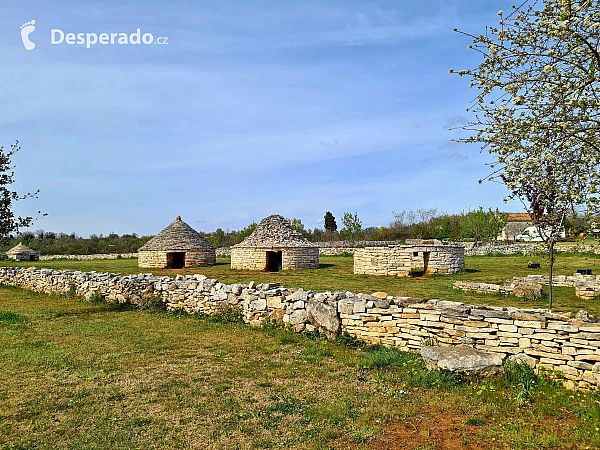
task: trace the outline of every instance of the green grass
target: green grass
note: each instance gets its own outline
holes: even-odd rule
[[[340,290],[367,293],[382,291],[392,295],[442,299],[470,303],[482,303],[500,306],[536,307],[543,308],[547,306],[547,299],[527,300],[491,294],[467,293],[451,288],[456,280],[501,283],[515,276],[524,276],[528,274],[538,274],[547,275],[547,262],[545,254],[522,256],[478,256],[466,258],[466,272],[449,275],[431,275],[423,277],[385,277],[353,274],[353,258],[337,256],[320,256],[320,269],[287,271],[275,273],[257,272],[231,269],[229,257],[218,257],[216,266],[175,270],[154,270],[137,268],[137,259],[79,261],[69,260],[27,262],[12,262],[2,261],[2,265],[30,266],[87,271],[114,272],[126,274],[151,272],[160,275],[167,275],[200,273],[225,283],[268,282],[279,282],[285,287],[310,289],[317,291],[331,291]],[[554,287],[554,310],[576,312],[584,308],[594,315],[600,315],[600,302],[591,302],[576,298],[574,288],[564,287]],[[557,254],[554,274],[571,275],[579,268],[591,268],[594,274],[600,274],[600,257],[595,255]],[[526,269],[529,261],[542,263],[541,269]]]
[[[17,326],[22,325],[28,321],[26,317],[20,314],[14,312],[8,311],[4,311],[0,310],[0,326]]]
[[[7,324],[0,327],[0,448],[103,448],[396,448],[398,441],[410,448],[456,448],[447,439],[451,436],[476,448],[530,449],[600,447],[600,394],[596,392],[568,392],[548,378],[538,378],[514,369],[509,376],[490,381],[463,381],[444,371],[427,372],[419,356],[377,346],[359,345],[348,337],[332,343],[315,335],[300,335],[275,327],[251,328],[243,324],[190,316],[180,316],[155,310],[141,310],[71,299],[64,296],[36,294],[15,288],[0,287],[0,316]],[[518,400],[522,382],[528,382],[528,401]]]

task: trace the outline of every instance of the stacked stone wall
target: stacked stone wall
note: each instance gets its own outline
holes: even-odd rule
[[[497,242],[482,244],[476,246],[471,242],[452,242],[451,245],[459,245],[465,247],[465,256],[482,256],[498,254],[504,255],[544,253],[548,251],[543,244],[535,243],[513,243]],[[596,245],[586,245],[574,243],[572,244],[560,244],[555,246],[555,251],[565,253],[591,253],[600,254],[600,246]]]
[[[333,256],[340,255],[346,253],[354,254],[356,247],[323,247],[319,249],[319,254],[329,256]],[[231,256],[231,247],[221,247],[216,249],[217,256]]]
[[[296,332],[318,330],[330,336],[345,332],[371,343],[379,343],[409,351],[419,351],[422,345],[467,346],[490,352],[504,358],[514,355],[533,367],[560,371],[571,386],[600,386],[600,323],[583,311],[574,318],[569,314],[557,314],[538,309],[524,309],[467,305],[463,303],[389,296],[385,293],[359,294],[344,291],[315,293],[311,291],[289,289],[274,283],[257,284],[224,284],[201,275],[178,276],[174,278],[149,274],[137,274],[126,276],[118,274],[15,267],[0,267],[0,283],[20,287],[38,292],[63,294],[75,289],[76,294],[87,298],[100,292],[110,302],[140,304],[150,298],[158,299],[169,309],[180,309],[190,314],[214,314],[226,307],[240,307],[245,323],[258,326],[265,320],[273,320],[282,325],[290,325]]]
[[[255,270],[257,271],[266,270],[266,250],[255,248],[233,248],[231,251],[231,268],[241,270]]]
[[[214,247],[213,249],[198,249],[190,250],[186,251],[185,260],[185,267],[199,267],[208,266],[216,264],[216,255]]]
[[[41,255],[38,260],[68,259],[71,260],[82,260],[105,259],[113,259],[124,258],[122,259],[137,258],[139,253],[112,253],[108,254],[99,254],[77,255],[68,254],[46,255]]]
[[[168,266],[168,261],[167,252],[149,251],[139,251],[138,254],[138,266],[142,268],[164,268]]]
[[[182,251],[185,252],[185,267],[200,267],[212,265],[216,264],[216,254],[214,249],[195,249]],[[138,254],[138,266],[142,268],[166,268],[169,264],[169,259],[168,254],[174,252],[160,251],[140,251]]]
[[[465,248],[465,256],[481,256],[499,254],[505,255],[524,254],[531,254],[545,252],[545,248],[539,244],[515,243],[507,243],[501,242],[485,244],[474,246],[472,242],[443,242],[444,245],[461,246]],[[354,244],[349,241],[335,241],[331,242],[321,242],[315,243],[319,246],[320,254],[329,256],[338,255],[344,253],[349,253],[353,254],[358,248],[362,248],[366,246],[373,247],[395,245],[400,243],[400,241],[361,241]],[[39,260],[62,259],[88,260],[93,259],[116,259],[119,254],[123,258],[137,257],[137,253],[115,253],[111,254],[69,255],[41,255]],[[600,246],[596,245],[589,245],[569,244],[555,246],[557,252],[576,253],[584,252],[600,254]],[[216,249],[216,256],[230,256],[231,252],[231,247],[221,247]]]
[[[505,282],[504,285],[476,282],[468,282],[458,281],[454,283],[454,288],[466,291],[474,291],[482,293],[494,293],[513,294],[522,290],[528,286],[540,286],[549,284],[549,277],[542,275],[529,275],[525,277],[515,277]],[[584,275],[576,273],[572,276],[560,275],[552,278],[554,286],[559,286],[574,287],[577,297],[584,299],[593,299],[600,295],[600,275]]]
[[[546,252],[545,248],[542,244],[528,243],[513,243],[499,242],[482,244],[474,246],[473,242],[454,242],[444,241],[442,245],[460,246],[464,248],[465,256],[511,255],[520,254],[534,254]],[[364,248],[365,245],[369,247],[382,247],[399,244],[399,241],[361,241],[354,244],[348,241],[340,241],[338,242],[316,242],[320,249],[320,254],[329,256],[333,256],[348,253],[354,254],[357,249]],[[600,246],[596,245],[562,244],[555,247],[557,252],[570,253],[591,253],[600,254]],[[217,255],[230,256],[230,247],[222,247],[217,249]],[[416,240],[407,240],[407,244],[411,241],[418,241]]]
[[[295,247],[295,248],[284,249],[282,254],[283,258],[282,269],[310,269],[319,267],[319,250],[317,247],[299,248]]]
[[[319,267],[319,249],[314,247],[268,248],[247,247],[231,248],[231,268],[236,269],[251,270],[262,271],[266,269],[267,261],[267,251],[282,251],[282,270],[295,269],[310,269]]]
[[[426,268],[428,273],[435,273],[448,274],[463,271],[465,267],[463,247],[457,246],[431,245],[413,245],[409,246],[369,247],[356,250],[354,254],[354,273],[359,274],[409,276],[412,269]]]

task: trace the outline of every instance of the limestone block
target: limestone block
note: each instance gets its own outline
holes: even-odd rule
[[[305,309],[297,309],[299,310],[295,310],[290,314],[289,315],[289,322],[294,325],[301,324],[299,323],[304,323],[307,321],[308,317],[307,313]]]
[[[426,346],[421,348],[421,354],[429,371],[437,368],[441,368],[474,376],[492,376],[502,371],[502,359],[495,355],[479,350],[467,347],[454,347]]]

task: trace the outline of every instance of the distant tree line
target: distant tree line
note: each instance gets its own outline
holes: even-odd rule
[[[339,231],[336,219],[331,212],[327,211],[324,217],[324,228],[307,229],[300,219],[294,218],[290,220],[292,227],[311,242],[360,241],[391,241],[411,239],[435,239],[455,241],[468,240],[479,242],[495,240],[506,224],[503,215],[495,211],[481,207],[473,210],[467,210],[457,214],[438,213],[437,209],[427,209],[407,210],[397,213],[393,211],[393,221],[387,226],[362,228],[362,222],[357,213],[344,212],[340,221],[342,227]],[[257,227],[254,222],[247,227],[239,231],[224,231],[218,228],[215,232],[202,234],[217,247],[230,246],[239,243]]]
[[[109,253],[126,253],[135,252],[149,240],[152,236],[138,236],[136,233],[119,235],[111,232],[107,235],[99,235],[93,234],[86,238],[79,236],[75,233],[57,233],[40,229],[34,232],[26,231],[17,235],[13,235],[3,240],[0,249],[4,252],[21,242],[28,247],[40,252],[42,255],[53,254],[86,254]]]
[[[362,228],[362,222],[357,213],[345,212],[340,220],[342,227],[339,231],[335,217],[328,211],[324,218],[324,228],[307,229],[300,219],[294,218],[290,219],[292,227],[311,242],[348,241],[354,242],[362,240],[373,241],[386,241],[412,239],[472,240],[478,242],[494,240],[501,231],[505,223],[501,215],[489,209],[485,211],[482,207],[457,214],[438,213],[436,209],[408,210],[393,214],[394,220],[387,226]],[[57,233],[40,229],[34,232],[28,231],[6,237],[0,246],[0,251],[4,252],[20,242],[44,255],[51,254],[86,254],[109,253],[129,253],[136,252],[153,236],[140,236],[135,233],[119,235],[112,232],[107,235],[99,235],[93,234],[86,238],[79,236],[75,233]],[[199,233],[216,247],[225,247],[237,244],[251,234],[256,229],[257,223],[253,222],[241,230],[224,230],[220,228],[212,232]]]

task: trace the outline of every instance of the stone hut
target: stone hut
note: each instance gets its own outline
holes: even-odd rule
[[[499,240],[507,240],[514,241],[516,236],[520,234],[526,228],[532,225],[532,220],[529,213],[523,212],[525,213],[500,213],[506,221],[506,225],[497,238]]]
[[[27,247],[20,242],[20,243],[6,252],[7,257],[13,259],[17,261],[35,261],[39,260],[39,253]]]
[[[465,270],[464,250],[463,246],[439,245],[392,245],[385,247],[369,247],[357,249],[354,254],[354,274],[410,276],[412,269],[426,273],[434,273],[447,274],[459,272]]]
[[[251,235],[238,244],[231,248],[231,268],[264,271],[276,271],[290,269],[307,269],[319,267],[319,247],[315,244],[311,243],[291,227],[290,221],[279,215],[272,215],[263,219]]]
[[[207,241],[178,216],[173,222],[138,250],[138,266],[144,268],[168,268],[179,269],[185,267],[196,267],[214,265],[216,261],[215,247]]]

